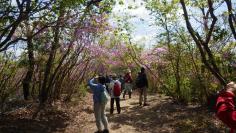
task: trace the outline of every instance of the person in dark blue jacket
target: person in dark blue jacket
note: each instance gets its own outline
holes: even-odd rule
[[[98,79],[98,83],[95,83],[95,79],[94,78],[89,81],[89,85],[92,91],[93,95],[94,109],[94,113],[96,121],[96,126],[97,124],[98,131],[94,133],[109,133],[108,126],[108,122],[107,118],[105,114],[105,110],[106,102],[105,104],[102,100],[102,93],[104,93],[104,91],[107,91],[105,86],[106,78],[102,76],[99,76]],[[102,130],[102,125],[104,128],[104,130]]]
[[[147,77],[145,72],[145,68],[143,67],[141,68],[141,72],[139,72],[136,80],[136,86],[139,90],[140,93],[139,98],[139,103],[141,107],[142,103],[142,102],[144,98],[143,106],[147,106],[148,105],[147,102],[147,96],[148,82]]]

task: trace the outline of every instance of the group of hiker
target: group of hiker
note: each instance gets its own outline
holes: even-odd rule
[[[132,96],[132,91],[135,86],[139,91],[139,105],[142,106],[147,106],[147,94],[148,82],[144,67],[141,67],[140,71],[137,75],[137,79],[133,80],[130,69],[127,70],[124,76],[119,76],[119,78],[116,74],[112,74],[108,76],[106,76],[100,75],[96,77],[89,80],[89,84],[90,88],[92,91],[93,95],[94,109],[94,113],[98,130],[94,133],[109,133],[108,125],[108,121],[105,112],[105,107],[110,98],[110,114],[113,114],[114,110],[114,102],[116,103],[117,111],[118,114],[122,113],[121,112],[120,97],[123,91],[123,100],[128,92],[129,98],[133,97]]]
[[[144,105],[142,106],[147,106],[147,94],[148,82],[147,77],[145,72],[145,68],[142,67],[136,78],[135,83],[132,77],[131,72],[129,69],[124,76],[125,77],[119,76],[119,77],[115,74],[108,76],[99,76],[90,80],[89,81],[89,85],[92,91],[93,95],[94,109],[94,113],[98,130],[94,133],[109,133],[108,125],[108,121],[105,112],[105,107],[110,98],[110,114],[113,114],[114,108],[114,102],[116,103],[117,111],[119,115],[121,113],[120,100],[120,96],[123,91],[123,100],[127,92],[130,99],[132,95],[132,90],[135,86],[139,91],[139,106]],[[236,83],[230,81],[225,87],[218,95],[216,99],[216,103],[215,108],[217,117],[230,128],[231,128],[230,133],[236,132],[236,109],[235,107]]]

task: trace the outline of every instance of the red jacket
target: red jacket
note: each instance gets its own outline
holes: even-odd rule
[[[127,73],[124,78],[126,84],[127,83],[132,83],[133,80],[132,79],[131,75],[128,73]]]
[[[216,114],[219,119],[229,127],[231,128],[231,132],[229,133],[233,133],[236,128],[236,115],[235,104],[234,100],[235,96],[233,93],[229,92],[222,92],[217,99],[217,103],[216,106],[217,110],[217,114]]]

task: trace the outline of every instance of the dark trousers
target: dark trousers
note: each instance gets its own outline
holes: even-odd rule
[[[125,96],[128,91],[129,98],[131,98],[131,93],[133,92],[125,90],[123,94],[123,98],[125,99]]]
[[[111,98],[110,107],[110,113],[113,114],[114,108],[114,99],[116,101],[116,105],[118,114],[120,114],[121,110],[120,105],[120,98]]]

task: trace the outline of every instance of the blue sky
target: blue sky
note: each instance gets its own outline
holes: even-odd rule
[[[150,15],[150,11],[145,8],[145,2],[142,1],[144,0],[120,0],[124,2],[123,6],[117,3],[113,10],[113,14],[120,16],[124,16],[126,14],[133,16],[136,16],[129,20],[130,24],[133,26],[132,39],[133,42],[137,42],[140,44],[145,44],[145,48],[150,48],[156,43],[156,39],[155,37],[157,32],[161,29],[153,25],[154,21],[154,18]],[[225,3],[223,3],[220,7],[215,10],[215,14],[217,15],[222,14],[226,11],[227,11],[227,7]],[[200,25],[196,20],[189,20],[192,22],[192,26],[196,29],[198,29]],[[179,13],[180,17],[179,19],[181,26],[182,24],[185,28],[185,23],[184,18],[181,17],[182,11],[181,9]],[[201,14],[198,9],[189,8],[188,10],[192,10],[188,12],[190,14],[194,12],[198,14],[199,13]],[[235,1],[232,1],[233,7],[235,7],[236,3]],[[201,15],[200,16],[196,16],[197,19],[201,19]],[[131,6],[136,8],[131,9],[127,8]],[[221,20],[216,21],[219,22],[223,20]]]
[[[114,8],[113,10],[113,14],[114,14],[117,16],[123,16],[126,14],[133,16],[129,21],[132,26],[133,26],[132,39],[133,42],[137,42],[140,44],[145,44],[145,47],[148,48],[153,47],[151,46],[155,44],[155,35],[157,32],[157,27],[153,26],[154,20],[150,14],[150,10],[149,12],[145,7],[145,2],[144,2],[141,0],[124,0],[124,5],[119,5],[117,1],[117,3]],[[134,7],[131,9],[127,8],[130,6]]]

